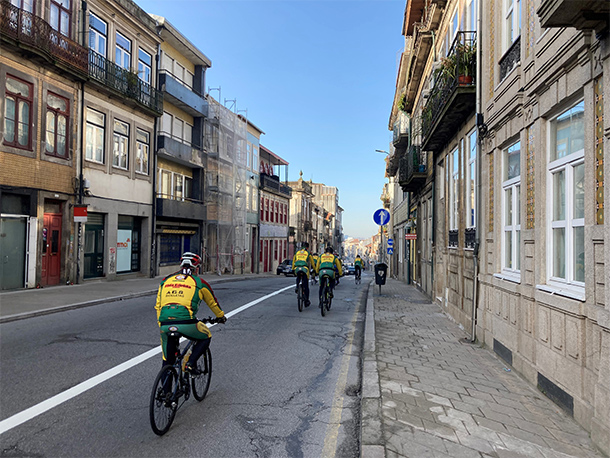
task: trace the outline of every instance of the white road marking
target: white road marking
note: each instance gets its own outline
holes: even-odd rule
[[[161,353],[161,346],[159,346],[85,381],[71,388],[10,417],[4,420],[0,421],[0,435],[10,430],[83,393],[100,384],[125,371]],[[242,312],[251,307],[263,301],[294,287],[293,285],[281,289],[248,303],[230,312],[226,313],[227,318]],[[207,326],[210,327],[214,326],[214,323]]]

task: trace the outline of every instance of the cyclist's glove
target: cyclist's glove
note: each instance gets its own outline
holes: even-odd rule
[[[218,324],[219,323],[223,323],[222,324],[226,323],[227,319],[226,316],[224,316],[222,317],[217,319]]]

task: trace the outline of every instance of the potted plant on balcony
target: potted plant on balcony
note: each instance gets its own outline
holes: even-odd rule
[[[459,43],[456,49],[456,54],[458,78],[458,82],[461,84],[471,84],[473,80],[473,75],[475,70],[476,56],[476,45],[467,43]]]

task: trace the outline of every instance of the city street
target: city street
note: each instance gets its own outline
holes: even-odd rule
[[[148,456],[223,456],[229,457],[280,456],[293,457],[328,456],[349,457],[358,454],[360,376],[358,367],[363,337],[364,308],[368,281],[357,287],[349,276],[337,288],[331,311],[323,318],[317,306],[316,285],[312,290],[312,305],[299,314],[293,287],[294,277],[277,276],[216,284],[213,290],[229,319],[226,324],[212,326],[213,375],[210,390],[202,404],[191,398],[179,409],[170,431],[163,437],[155,436],[150,427],[148,413],[150,390],[161,363],[159,336],[151,295],[4,323],[0,325],[1,402],[0,443],[3,456],[137,457]],[[199,313],[199,318],[211,315],[204,304]],[[55,405],[49,408],[49,400],[53,396]],[[83,392],[74,396],[75,387]]]

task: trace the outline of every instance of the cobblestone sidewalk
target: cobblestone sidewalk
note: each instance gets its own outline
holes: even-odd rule
[[[467,334],[446,316],[436,304],[432,304],[414,287],[389,279],[380,296],[377,286],[371,287],[368,300],[364,350],[362,436],[362,458],[435,458],[439,457],[464,458],[537,458],[602,457],[592,445],[587,432],[570,417],[488,350],[464,341]]]

